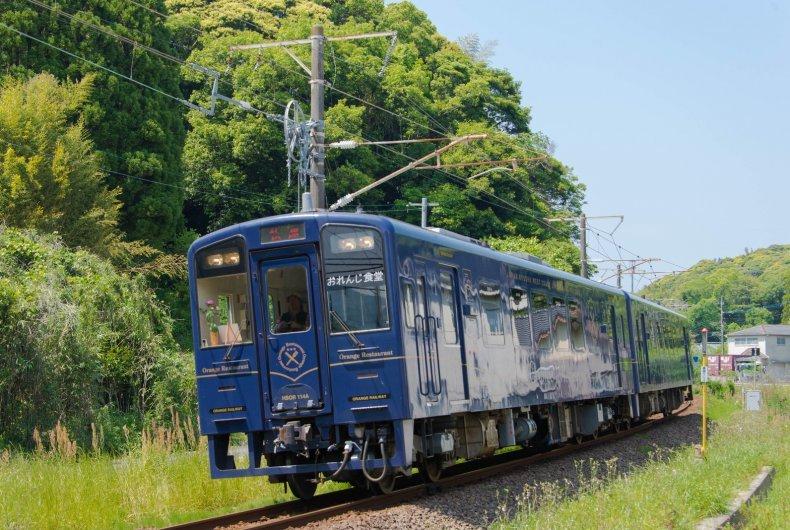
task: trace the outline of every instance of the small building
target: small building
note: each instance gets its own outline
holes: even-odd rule
[[[763,324],[728,334],[727,339],[727,352],[730,357],[738,356],[759,355],[765,372],[769,378],[781,381],[790,381],[790,325],[781,325]]]

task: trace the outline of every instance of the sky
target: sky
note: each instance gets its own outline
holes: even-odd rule
[[[621,246],[643,257],[659,257],[685,268],[702,259],[739,255],[748,249],[790,242],[790,2],[753,0],[743,1],[616,1],[414,0],[444,36],[453,39],[476,32],[482,41],[498,41],[490,65],[507,69],[521,84],[524,104],[531,107],[533,129],[546,133],[556,145],[555,156],[570,167],[587,187],[585,211],[588,216],[622,214],[626,219],[613,235]],[[591,235],[590,246],[617,258],[617,249]],[[590,226],[611,230],[618,221],[590,220]],[[670,263],[654,263],[653,271],[676,270]],[[603,259],[593,249],[590,259]]]

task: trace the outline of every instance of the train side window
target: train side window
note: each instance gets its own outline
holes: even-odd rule
[[[441,325],[443,331],[446,344],[454,344],[458,343],[456,304],[455,288],[453,278],[449,272],[440,272],[441,312],[442,316]]]
[[[513,288],[510,292],[510,300],[514,326],[517,343],[522,346],[532,347],[532,332],[529,314],[529,298],[526,291],[518,288]]]
[[[535,339],[537,349],[550,350],[552,347],[550,316],[550,310],[547,296],[543,293],[533,292],[531,297],[533,332]]]
[[[570,330],[571,344],[573,349],[579,351],[585,351],[585,340],[581,306],[575,301],[569,301],[568,305],[570,320]]]
[[[569,349],[570,345],[568,330],[568,320],[567,311],[564,299],[560,297],[554,297],[552,301],[551,313],[552,335],[556,346],[560,349]]]
[[[482,309],[484,336],[484,341],[492,345],[504,345],[505,341],[504,336],[504,327],[502,307],[499,287],[494,285],[481,283],[478,292],[481,303]]]
[[[406,327],[410,329],[414,328],[415,313],[414,312],[414,288],[411,282],[405,279],[401,279],[401,294],[403,309],[404,323]]]

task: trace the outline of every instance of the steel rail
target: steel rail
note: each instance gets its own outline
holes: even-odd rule
[[[243,525],[244,530],[279,529],[297,527],[352,511],[366,511],[384,508],[439,492],[445,489],[473,483],[517,469],[526,465],[553,460],[582,450],[629,437],[664,423],[686,411],[693,402],[689,402],[668,416],[646,421],[625,430],[592,438],[579,444],[569,443],[547,452],[531,453],[526,449],[507,452],[483,459],[457,464],[446,470],[447,475],[434,483],[423,483],[417,474],[405,480],[410,484],[386,495],[372,496],[365,490],[351,488],[319,495],[309,500],[296,500],[171,526],[167,530],[210,530],[231,526]]]

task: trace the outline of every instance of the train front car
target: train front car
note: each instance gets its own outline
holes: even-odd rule
[[[268,218],[232,226],[198,239],[189,250],[190,290],[201,432],[208,437],[211,473],[214,478],[267,475],[273,483],[286,481],[296,497],[311,498],[319,481],[327,478],[362,485],[369,483],[384,491],[391,490],[397,470],[410,469],[412,433],[404,430],[404,371],[398,320],[390,259],[391,235],[388,221],[378,217],[340,214],[298,214]],[[241,457],[234,447],[242,438],[247,437]]]

